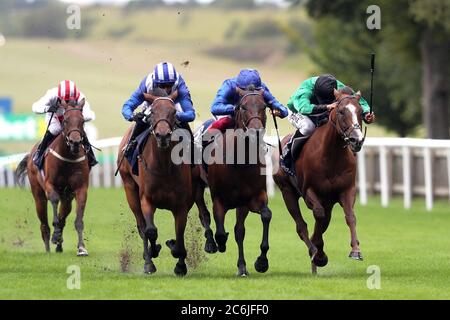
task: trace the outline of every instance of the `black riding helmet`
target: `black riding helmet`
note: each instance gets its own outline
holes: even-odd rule
[[[314,94],[317,100],[320,105],[332,104],[335,100],[334,89],[337,89],[337,83],[336,79],[333,75],[329,74],[325,74],[318,77],[315,84],[314,89]]]

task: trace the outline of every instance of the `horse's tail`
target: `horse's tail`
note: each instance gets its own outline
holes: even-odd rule
[[[20,162],[15,171],[15,176],[20,187],[24,187],[25,185],[25,176],[27,172],[27,165],[30,155],[31,154],[26,154],[25,156]]]

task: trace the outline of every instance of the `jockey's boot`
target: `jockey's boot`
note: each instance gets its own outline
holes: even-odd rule
[[[295,173],[292,167],[293,167],[293,161],[294,161],[292,153],[292,146],[294,139],[301,135],[298,130],[297,130],[294,135],[292,135],[290,139],[283,149],[282,151],[282,155],[280,158],[280,165],[281,167],[288,175],[295,176]]]
[[[128,143],[125,147],[124,155],[127,157],[134,152],[134,150],[137,144],[136,138],[147,128],[148,128],[148,124],[142,121],[143,120],[140,120],[136,121],[130,138]]]
[[[96,159],[92,146],[89,141],[87,135],[85,135],[83,141],[83,145],[86,152],[88,158],[89,168],[91,168],[98,164],[98,162]]]
[[[35,165],[40,169],[42,168],[43,158],[44,153],[47,148],[51,142],[52,142],[55,137],[51,132],[47,130],[41,142],[36,150],[32,160]]]

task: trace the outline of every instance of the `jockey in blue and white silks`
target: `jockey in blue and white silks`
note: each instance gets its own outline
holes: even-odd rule
[[[144,98],[144,93],[150,93],[157,88],[165,90],[168,95],[177,90],[178,94],[174,102],[177,110],[176,118],[182,126],[195,119],[195,112],[188,87],[187,87],[183,78],[177,72],[172,64],[168,62],[161,62],[155,66],[154,71],[146,76],[140,83],[137,89],[124,104],[122,110],[122,114],[125,119],[129,121],[135,121],[136,124],[131,137],[129,146],[126,153],[130,152],[135,147],[135,138],[149,126],[142,121],[143,117],[142,113],[133,114],[133,112],[138,106],[143,105],[143,110],[147,109],[149,105]]]
[[[258,71],[251,69],[242,69],[237,77],[232,78],[225,80],[218,91],[214,100],[211,106],[211,112],[215,117],[219,116],[221,118],[211,125],[211,128],[218,129],[222,131],[232,127],[234,124],[234,117],[235,109],[240,100],[240,96],[236,89],[239,88],[245,90],[252,86],[257,90],[264,89],[264,100],[270,107],[278,111],[281,118],[288,116],[288,109],[280,103],[271,93],[268,87],[262,82]]]

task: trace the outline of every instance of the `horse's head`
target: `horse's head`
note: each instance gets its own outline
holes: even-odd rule
[[[334,114],[334,120],[333,117],[333,112],[331,115],[333,123],[335,123],[336,128],[343,139],[350,147],[353,152],[359,152],[361,149],[364,142],[364,135],[362,132],[362,108],[359,102],[361,95],[360,91],[354,94],[350,88],[345,88],[338,91],[335,88],[334,93],[337,103]]]
[[[255,90],[254,88],[250,88],[246,90],[239,88],[236,89],[240,97],[240,101],[239,102],[236,109],[236,129],[240,129],[247,130],[247,129],[262,130],[266,127],[266,114],[265,109],[267,106],[264,99],[264,90]]]
[[[150,125],[157,142],[158,147],[163,148],[169,147],[172,133],[176,123],[176,110],[174,101],[178,95],[178,91],[175,91],[168,96],[164,90],[154,90],[153,93],[144,93],[145,100],[150,104],[150,112],[147,117],[147,121]]]
[[[71,153],[76,154],[79,152],[80,145],[83,141],[84,137],[84,123],[83,108],[85,103],[85,99],[83,99],[79,102],[73,100],[67,102],[62,99],[60,103],[64,110],[63,128],[62,133],[63,137],[70,150]]]

